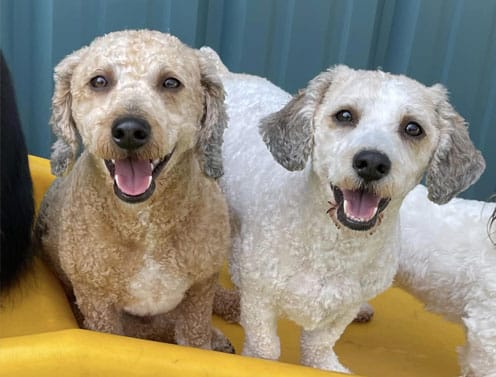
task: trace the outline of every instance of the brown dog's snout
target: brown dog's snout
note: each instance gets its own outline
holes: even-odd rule
[[[356,154],[353,159],[353,167],[356,172],[360,177],[366,181],[373,181],[378,180],[382,178],[388,174],[391,168],[391,162],[388,156],[384,153],[372,150],[365,150]]]
[[[112,130],[111,131],[114,142],[121,148],[131,151],[137,149],[147,143],[151,135],[151,128],[147,121],[139,118],[128,117],[116,120],[112,126]]]

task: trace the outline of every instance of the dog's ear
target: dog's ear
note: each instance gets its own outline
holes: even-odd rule
[[[313,137],[314,127],[313,120],[315,112],[323,97],[330,86],[336,71],[340,69],[348,69],[345,67],[339,66],[323,72],[310,81],[306,88],[300,91],[280,110],[262,119],[259,127],[263,140],[277,162],[288,170],[292,171],[301,170],[305,167],[308,157],[313,147]]]
[[[56,176],[61,176],[67,173],[72,167],[76,159],[79,148],[79,136],[72,115],[71,107],[72,103],[71,90],[71,80],[74,69],[79,63],[83,54],[86,50],[86,47],[67,55],[55,68],[54,73],[55,86],[52,101],[52,112],[50,122],[53,131],[57,138],[56,142],[52,145],[51,164],[52,173]]]
[[[467,126],[464,120],[454,109],[448,102],[446,89],[442,85],[436,84],[431,89],[438,98],[438,102],[436,109],[438,116],[441,133],[439,143],[432,159],[426,175],[426,182],[429,193],[428,197],[432,201],[439,204],[443,204],[447,202],[456,195],[466,189],[478,179],[485,169],[485,162],[483,156],[475,147],[470,138]]]
[[[220,178],[223,174],[222,149],[224,131],[227,126],[228,119],[224,103],[225,95],[224,88],[213,63],[200,53],[198,55],[201,73],[201,84],[203,88],[205,97],[204,104],[204,111],[197,146],[201,154],[203,172],[208,176],[214,178]]]

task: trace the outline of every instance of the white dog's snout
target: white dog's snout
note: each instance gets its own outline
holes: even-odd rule
[[[356,173],[363,179],[368,182],[378,180],[388,175],[391,169],[392,162],[386,154],[375,150],[362,150],[356,154],[353,158],[352,166]]]

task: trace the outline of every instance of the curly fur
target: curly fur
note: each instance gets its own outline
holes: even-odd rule
[[[396,278],[397,283],[425,303],[427,309],[443,315],[447,319],[464,325],[466,333],[466,345],[460,349],[459,356],[463,377],[496,377],[496,320],[494,314],[496,310],[496,277],[494,273],[496,262],[496,247],[491,241],[487,231],[488,218],[496,212],[496,204],[456,198],[444,205],[437,205],[428,200],[426,187],[418,186],[406,198],[401,208],[401,241],[399,268]]]
[[[54,78],[55,84],[54,93],[52,99],[52,112],[50,120],[54,134],[58,137],[52,148],[52,152],[50,161],[52,172],[55,176],[61,176],[71,170],[79,151],[79,135],[73,119],[71,110],[72,104],[71,84],[72,74],[75,68],[80,62],[82,57],[88,49],[84,47],[66,57],[55,67]]]
[[[480,174],[485,168],[485,163],[480,151],[473,148],[464,119],[459,115],[447,101],[446,89],[440,85],[435,85],[432,89],[437,91],[439,95],[438,101],[435,105],[439,116],[441,133],[439,146],[433,157],[433,160],[426,175],[426,183],[429,188],[429,199],[440,204],[446,203],[455,195],[465,190],[475,181],[479,178]],[[474,168],[467,171],[467,167]]]
[[[313,123],[314,111],[320,103],[326,90],[330,86],[332,76],[330,72],[324,72],[312,80],[308,85],[307,89],[299,93],[285,106],[278,112],[268,115],[261,123],[261,134],[263,139],[276,161],[290,171],[301,170],[305,167],[307,159],[313,147],[313,131],[314,127]]]
[[[234,243],[230,266],[233,279],[240,290],[241,306],[241,322],[245,331],[244,355],[278,360],[280,349],[276,323],[279,316],[286,316],[303,327],[301,339],[301,360],[303,364],[328,370],[347,371],[340,363],[333,350],[334,344],[346,327],[355,317],[361,303],[389,287],[396,272],[399,243],[398,214],[402,200],[433,164],[445,165],[462,164],[465,171],[474,170],[476,174],[465,178],[465,184],[481,173],[481,158],[472,144],[464,144],[476,161],[459,160],[453,148],[439,144],[452,142],[441,137],[445,128],[454,129],[446,132],[457,133],[467,131],[444,120],[439,106],[447,106],[440,98],[439,89],[426,87],[406,77],[371,71],[356,71],[343,66],[339,66],[322,73],[292,99],[289,95],[262,78],[219,71],[227,93],[229,126],[224,136],[225,173],[220,183],[227,196],[231,214]],[[392,163],[390,172],[383,178],[370,185],[376,194],[391,200],[376,223],[365,231],[352,230],[335,216],[339,205],[330,184],[351,188],[364,185],[352,167],[353,157],[364,149],[378,151],[388,156]],[[457,192],[461,185],[431,178],[429,190],[443,192],[433,197],[443,200]],[[423,126],[424,136],[418,139],[405,138],[402,126],[413,119]],[[336,119],[336,112],[348,108],[359,117],[354,124],[342,125]],[[449,158],[434,161],[434,154],[442,147]]]
[[[215,179],[222,174],[221,143],[227,120],[224,107],[224,89],[214,70],[198,52],[186,46],[173,36],[154,31],[140,30],[115,32],[101,37],[62,60],[55,69],[55,89],[53,99],[52,127],[57,137],[51,159],[53,172],[58,176],[44,198],[36,226],[37,241],[43,253],[64,283],[69,297],[75,297],[75,310],[85,328],[101,331],[172,342],[209,349],[231,350],[228,340],[210,326],[218,273],[230,247],[227,205]],[[164,155],[170,158],[158,175],[151,178],[156,186],[150,197],[140,202],[128,202],[116,194],[114,187],[117,181],[107,162],[132,158],[151,162],[165,160]],[[144,145],[132,151],[120,147],[112,133],[114,122],[127,117],[134,117],[147,121],[151,135]],[[107,77],[108,85],[102,90],[95,90],[91,85],[92,78],[98,75]],[[167,77],[177,78],[182,85],[169,91],[161,85]],[[76,159],[82,141],[83,153]]]
[[[28,164],[27,151],[16,104],[15,93],[9,70],[3,57],[0,52],[0,107],[1,111],[0,118],[0,170],[1,174],[0,183],[0,257],[0,291],[5,292],[15,285],[31,264],[33,257],[33,250],[31,244],[31,235],[34,213],[33,188]]]

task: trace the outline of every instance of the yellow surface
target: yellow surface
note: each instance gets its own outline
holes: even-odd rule
[[[286,377],[339,376],[339,374],[324,372],[295,365],[299,357],[298,328],[288,321],[280,321],[279,332],[282,342],[282,353],[281,362],[273,362],[117,336],[78,329],[62,290],[56,280],[41,262],[37,261],[33,272],[24,280],[19,288],[7,297],[0,296],[0,376],[17,377],[87,376],[91,377],[106,376],[178,376],[185,377],[192,376]],[[398,288],[392,288],[371,302],[377,311],[371,324],[351,324],[335,348],[342,362],[356,373],[366,377],[452,377],[459,374],[455,348],[463,343],[463,334],[460,328],[424,311],[418,302]],[[35,184],[35,194],[37,203],[52,180],[47,160],[30,157],[31,169]],[[241,326],[228,324],[215,317],[213,322],[227,334],[239,352],[242,348],[243,334]],[[229,285],[227,274],[223,273],[223,281]]]

